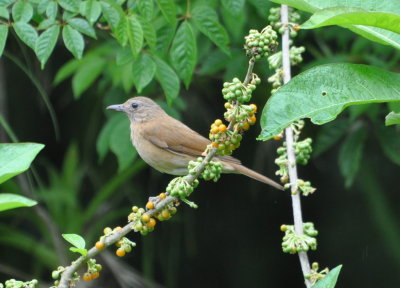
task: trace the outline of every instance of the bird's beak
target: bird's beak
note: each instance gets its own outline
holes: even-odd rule
[[[119,104],[115,105],[111,105],[106,108],[107,109],[115,110],[121,112],[125,112],[125,109],[123,105],[122,104]]]

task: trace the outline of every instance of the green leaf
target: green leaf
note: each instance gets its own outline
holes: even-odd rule
[[[189,22],[186,21],[181,24],[176,33],[175,37],[173,41],[171,52],[171,61],[173,66],[177,72],[179,76],[184,82],[187,89],[190,83],[197,59],[197,52],[196,39],[194,35],[193,31]]]
[[[115,34],[120,22],[121,19],[124,15],[122,10],[119,6],[112,2],[106,1],[102,1],[100,2],[103,14],[104,17],[111,28],[111,29]]]
[[[178,96],[180,88],[179,79],[174,70],[164,61],[160,58],[154,55],[153,59],[155,62],[157,67],[156,74],[156,78],[160,84],[166,96],[167,101],[170,106]]]
[[[382,123],[377,121],[375,124],[378,139],[381,147],[386,157],[395,164],[400,165],[400,134],[398,130],[393,127],[385,127]]]
[[[7,193],[0,193],[0,211],[3,211],[21,207],[30,207],[35,205],[38,203],[35,201],[20,195]]]
[[[64,239],[75,247],[79,249],[85,249],[85,245],[86,245],[84,238],[77,234],[62,234],[62,236]]]
[[[304,72],[295,77],[288,83],[277,90],[269,99],[262,113],[261,120],[262,131],[258,139],[263,140],[267,140],[280,132],[294,121],[303,118],[310,118],[313,123],[320,125],[326,123],[335,119],[340,112],[348,106],[352,105],[381,102],[399,101],[400,93],[400,75],[377,68],[364,65],[348,64],[343,64],[337,63],[318,66]]]
[[[385,125],[388,126],[393,125],[400,124],[400,112],[390,112],[385,118]]]
[[[67,20],[67,23],[72,27],[83,34],[84,34],[95,39],[97,39],[96,34],[94,29],[85,19],[79,18],[71,18]]]
[[[0,0],[0,6],[8,7],[10,4],[15,2],[15,0]]]
[[[36,42],[38,38],[38,34],[37,32],[31,25],[24,22],[15,22],[13,26],[14,29],[19,38],[27,45],[34,50],[36,45]]]
[[[81,249],[73,247],[70,247],[69,250],[73,252],[78,253],[85,257],[85,255],[86,257],[88,252],[87,249]]]
[[[351,186],[358,171],[360,167],[365,140],[367,135],[367,131],[365,127],[359,127],[356,131],[352,131],[352,132],[348,134],[340,150],[339,155],[339,164],[340,170],[345,179],[345,187],[348,188]]]
[[[225,8],[226,9],[233,15],[239,15],[242,11],[245,1],[246,0],[222,0],[222,3]]]
[[[56,85],[60,83],[73,74],[81,65],[80,61],[74,59],[72,60],[71,60],[61,67],[57,73],[54,79],[54,85]]]
[[[212,9],[208,7],[203,6],[199,6],[192,10],[192,18],[191,18],[198,29],[213,42],[225,53],[230,56],[230,52],[228,47],[229,39],[228,35],[224,27],[219,23],[218,18],[216,12]]]
[[[28,169],[31,163],[38,153],[44,148],[44,144],[30,143],[16,143],[12,144],[6,143],[0,143],[0,184],[4,182],[12,177],[25,171]]]
[[[41,22],[40,23],[38,27],[37,26],[37,30],[45,30],[52,26],[56,24],[56,20],[51,18],[47,19],[46,19]]]
[[[57,15],[58,11],[58,4],[56,2],[52,1],[47,5],[46,11],[46,15],[48,18],[55,19]]]
[[[126,26],[127,24],[127,33],[128,39],[131,49],[133,55],[136,56],[140,52],[143,45],[143,32],[142,27],[136,16],[132,15],[131,15],[127,17]]]
[[[140,54],[134,62],[133,61],[132,67],[132,71],[133,81],[137,89],[138,93],[141,93],[144,87],[146,87],[151,81],[154,77],[156,70],[156,65],[150,56],[146,54]]]
[[[271,0],[274,2],[288,5],[301,10],[313,13],[319,10],[326,8],[342,6],[350,6],[353,8],[358,8],[373,12],[388,12],[400,15],[400,7],[397,1],[385,0],[379,1],[378,6],[376,0],[351,1],[343,0],[333,0],[329,1],[323,0]],[[390,45],[400,50],[400,34],[396,33],[380,28],[361,25],[342,25],[342,27],[346,28],[370,40],[386,45]]]
[[[116,57],[116,64],[119,66],[124,65],[134,60],[134,58],[129,48],[127,47],[121,47],[117,50]]]
[[[322,126],[319,130],[315,140],[315,144],[313,146],[313,157],[316,157],[329,149],[337,143],[342,137],[346,132],[349,126],[349,121],[346,119],[338,119]]]
[[[83,92],[85,92],[96,79],[100,76],[103,71],[105,64],[106,64],[104,59],[96,57],[90,60],[86,59],[85,61],[85,65],[80,66],[75,74],[72,79],[72,86],[75,99],[79,98]]]
[[[128,21],[126,17],[124,16],[125,17],[121,18],[115,32],[115,36],[118,42],[124,47],[128,42]]]
[[[79,7],[80,1],[78,0],[58,0],[59,5],[64,9],[71,12],[75,12],[78,13],[79,11]]]
[[[65,25],[62,31],[62,35],[66,48],[72,53],[75,58],[80,59],[82,58],[82,54],[84,49],[84,41],[83,36],[69,25]]]
[[[45,13],[46,11],[46,9],[51,0],[41,0],[38,5],[37,8],[38,13],[41,14]]]
[[[5,7],[1,6],[0,9],[0,17],[5,19],[9,20],[9,14],[10,14],[8,9]]]
[[[41,68],[43,69],[55,46],[60,32],[60,26],[56,25],[49,28],[43,32],[42,33],[39,37],[36,42],[35,51],[36,54],[41,63]]]
[[[33,9],[32,5],[28,2],[22,1],[17,1],[13,6],[12,10],[12,14],[14,22],[26,22],[30,21],[33,15]]]
[[[157,55],[165,55],[169,50],[169,48],[174,37],[175,31],[175,26],[167,25],[163,26],[157,30],[156,35],[157,33],[157,40],[156,47],[154,51]]]
[[[336,284],[338,277],[342,267],[342,265],[339,265],[330,271],[327,275],[311,287],[314,288],[334,288]]]
[[[138,0],[138,9],[140,14],[143,18],[147,20],[151,20],[153,18],[154,12],[154,5],[153,0]]]
[[[9,29],[7,25],[0,24],[0,57],[3,53],[6,42],[8,34],[8,29]]]
[[[96,146],[97,152],[99,155],[99,163],[101,163],[109,150],[110,144],[110,135],[111,135],[114,128],[119,122],[124,121],[126,116],[121,113],[113,113],[115,116],[110,117],[106,123],[101,130],[97,139]]]
[[[175,26],[176,22],[176,9],[175,2],[172,0],[156,0],[157,4],[163,15],[167,21],[169,23]]]
[[[154,50],[156,46],[157,39],[155,30],[153,24],[149,23],[147,20],[143,18],[139,18],[140,23],[143,31],[143,36],[151,50]]]
[[[85,12],[84,14],[91,24],[95,23],[99,17],[101,13],[102,9],[101,5],[98,1],[92,0],[90,0],[86,2]]]

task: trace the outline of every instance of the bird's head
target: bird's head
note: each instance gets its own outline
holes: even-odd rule
[[[155,118],[161,116],[165,114],[164,110],[156,103],[151,99],[143,96],[139,96],[128,99],[125,103],[121,104],[111,105],[106,108],[126,113],[131,122],[138,123],[146,122]]]

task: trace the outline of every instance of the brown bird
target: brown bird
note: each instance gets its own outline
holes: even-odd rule
[[[107,108],[126,113],[130,121],[131,136],[131,140],[137,151],[143,160],[152,167],[161,172],[174,175],[186,175],[188,172],[187,166],[189,161],[194,160],[201,156],[211,141],[197,133],[181,122],[171,117],[157,104],[149,98],[140,96],[132,98],[121,104],[108,106]],[[222,173],[236,173],[245,175],[259,181],[270,185],[278,189],[282,189],[282,186],[270,179],[242,165],[239,160],[229,156],[217,156],[212,159],[222,163],[223,167]]]

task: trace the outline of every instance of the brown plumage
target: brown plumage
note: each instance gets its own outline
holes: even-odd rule
[[[112,105],[106,108],[126,113],[131,123],[131,140],[137,151],[143,160],[158,171],[174,175],[184,175],[188,173],[187,166],[189,161],[203,155],[206,148],[211,142],[206,138],[197,133],[181,122],[171,117],[157,104],[152,100],[146,97],[134,97],[119,105]],[[278,189],[282,189],[282,186],[270,179],[242,165],[239,159],[228,156],[219,156],[213,158],[223,164],[223,173],[237,173],[245,175],[259,181],[270,185]]]

